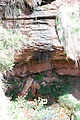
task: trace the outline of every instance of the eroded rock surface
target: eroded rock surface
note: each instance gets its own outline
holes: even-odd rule
[[[12,74],[18,77],[24,77],[31,74],[35,73],[39,73],[43,71],[50,70],[54,68],[59,75],[65,75],[80,76],[80,69],[78,65],[77,69],[74,62],[70,60],[66,60],[66,55],[64,52],[64,46],[65,48],[64,42],[60,41],[57,33],[56,24],[56,16],[58,12],[58,8],[55,1],[53,1],[48,4],[37,7],[32,13],[33,14],[29,13],[28,15],[24,14],[22,15],[21,13],[18,17],[14,17],[14,21],[12,17],[13,16],[6,16],[6,20],[4,22],[3,20],[4,27],[6,27],[8,29],[13,29],[14,33],[15,32],[18,30],[20,33],[21,34],[25,35],[26,43],[27,44],[23,45],[21,50],[15,52],[14,58],[15,64]]]
[[[24,87],[22,91],[21,92],[21,96],[27,95],[31,86],[32,86],[33,79],[32,78],[28,78],[30,79],[27,79]]]
[[[43,71],[50,70],[53,68],[52,61],[51,62],[52,53],[54,53],[56,51],[63,51],[63,47],[61,45],[56,32],[55,25],[56,20],[57,8],[54,2],[53,3],[41,6],[42,7],[37,7],[32,14],[24,16],[23,16],[17,18],[13,18],[17,20],[17,23],[14,19],[13,23],[12,20],[7,20],[2,22],[4,22],[4,26],[9,29],[13,29],[14,27],[14,32],[17,28],[17,26],[18,26],[20,34],[26,35],[25,36],[26,41],[27,41],[25,45],[23,45],[21,50],[15,52],[14,59],[16,65],[15,66],[13,69],[13,74],[16,76],[20,76],[24,77],[28,75],[28,74],[39,73]],[[8,19],[7,17],[6,19]]]

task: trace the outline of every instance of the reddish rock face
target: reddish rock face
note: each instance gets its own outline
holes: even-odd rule
[[[71,61],[73,60],[67,60],[66,58],[66,54],[65,56],[63,51],[52,52],[50,53],[46,53],[47,57],[47,59],[45,55],[45,54],[38,53],[36,50],[36,52],[32,52],[28,51],[30,52],[26,51],[28,52],[23,52],[22,56],[21,54],[17,54],[20,55],[15,58],[15,62],[17,63],[13,70],[13,74],[16,76],[19,76],[24,77],[30,74],[37,73],[39,73],[43,71],[50,70],[54,68],[57,74],[62,75],[67,75],[80,77],[80,66],[76,67],[75,62]]]
[[[35,48],[32,49],[26,48],[22,49],[21,51],[17,51],[14,57],[15,63],[16,64],[14,68],[13,69],[13,74],[16,76],[20,76],[24,77],[28,75],[28,74],[39,73],[43,71],[50,70],[53,68],[51,61],[51,56],[50,58],[51,54],[50,51],[41,50],[41,51]]]
[[[69,60],[68,61],[66,60],[55,60],[57,61],[53,61],[53,65],[55,69],[55,72],[56,70],[57,74],[62,75],[67,75],[80,77],[80,66],[76,67],[75,63],[73,61]]]
[[[43,71],[50,70],[53,68],[51,63],[49,62],[51,61],[47,61],[43,62],[39,62],[41,63],[37,62],[39,63],[35,62],[30,62],[22,64],[20,64],[14,67],[13,72],[13,73],[15,76],[19,76],[24,77],[30,74],[37,73],[39,73]]]
[[[30,60],[30,58],[31,60],[33,56],[35,52],[35,49],[33,53],[33,50],[29,48],[30,49],[26,48],[25,48],[19,51],[16,51],[14,57],[15,64],[16,63],[18,63],[26,61],[26,62]]]

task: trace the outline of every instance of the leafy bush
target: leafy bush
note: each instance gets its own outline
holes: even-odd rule
[[[35,75],[34,80],[40,80],[41,81],[43,77],[43,76],[44,75],[40,74],[36,76]]]
[[[47,105],[47,99],[44,99],[39,97],[37,101],[36,99],[35,101],[37,104],[37,105],[34,112],[32,120],[49,120],[54,118],[54,110],[52,108],[44,106]]]
[[[27,119],[32,120],[49,120],[54,118],[54,111],[52,107],[45,106],[47,105],[47,99],[43,99],[39,97],[37,101],[35,98],[34,103],[34,104],[27,103],[29,102],[26,100],[24,99],[26,98],[20,97],[16,99],[17,100],[13,102],[12,100],[12,104],[9,110],[11,112],[11,116],[12,116],[14,120],[29,120]],[[23,112],[21,111],[27,111],[28,110],[26,118]],[[30,119],[28,118],[27,117],[27,116],[31,118]]]
[[[24,103],[24,99],[23,101],[22,99],[17,101],[13,102],[13,100],[9,109],[10,117],[11,115],[12,120],[27,120],[24,115],[20,110],[20,106]]]
[[[4,29],[1,25],[0,28],[0,71],[11,69],[12,69],[12,68],[14,65],[14,56],[15,50],[16,50],[20,49],[23,42],[24,37],[22,36],[24,35],[21,35],[18,33],[13,34],[12,31],[11,31]]]

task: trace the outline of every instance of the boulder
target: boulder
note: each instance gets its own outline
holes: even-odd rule
[[[21,90],[20,96],[24,96],[28,94],[30,87],[32,86],[33,80],[32,78],[29,78],[27,79],[22,91]]]
[[[40,86],[38,82],[34,81],[31,87],[33,96],[36,96],[37,93],[36,93],[40,88]]]

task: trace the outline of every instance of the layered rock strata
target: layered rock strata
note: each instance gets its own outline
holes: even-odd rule
[[[21,15],[17,17],[12,18],[12,16],[10,17],[6,16],[6,19],[7,20],[3,21],[4,25],[7,29],[13,29],[14,33],[17,30],[22,34],[26,36],[26,45],[23,45],[21,50],[15,52],[14,61],[15,61],[15,65],[13,69],[13,73],[12,74],[16,76],[20,76],[24,77],[30,74],[37,73],[44,71],[53,69],[54,68],[58,74],[63,75],[67,75],[78,76],[79,78],[80,74],[79,72],[80,70],[79,65],[76,69],[75,64],[76,63],[71,60],[67,60],[66,58],[66,54],[64,52],[64,47],[65,47],[62,41],[59,40],[59,37],[57,33],[56,22],[56,18],[58,11],[57,12],[58,8],[56,5],[56,2],[50,2],[52,3],[41,6],[37,7],[32,14],[30,12],[29,15]]]

